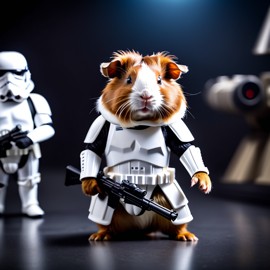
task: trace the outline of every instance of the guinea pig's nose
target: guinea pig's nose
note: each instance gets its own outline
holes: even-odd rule
[[[143,91],[140,96],[142,99],[147,100],[148,100],[152,98],[152,95],[147,91]]]
[[[139,96],[144,100],[149,100],[153,97],[151,95],[147,96],[149,95],[145,96],[147,95],[142,96],[144,95]]]

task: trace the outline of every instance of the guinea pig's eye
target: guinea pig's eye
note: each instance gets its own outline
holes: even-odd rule
[[[162,80],[160,74],[157,79],[157,83],[161,85],[162,84]]]
[[[127,84],[131,84],[132,82],[131,76],[128,76],[127,80]]]

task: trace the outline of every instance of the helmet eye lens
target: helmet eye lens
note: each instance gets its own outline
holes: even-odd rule
[[[25,69],[21,70],[0,70],[0,77],[1,77],[7,73],[9,72],[14,74],[18,76],[23,76],[27,70]]]
[[[1,77],[8,71],[5,70],[0,70],[0,77]]]
[[[27,70],[12,70],[11,73],[13,73],[19,76],[23,76]]]

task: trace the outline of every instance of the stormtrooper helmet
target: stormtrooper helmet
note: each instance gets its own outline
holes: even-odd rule
[[[13,101],[20,102],[27,98],[34,87],[34,84],[31,79],[31,74],[28,68],[26,59],[21,53],[12,51],[4,51],[0,53],[0,102]]]

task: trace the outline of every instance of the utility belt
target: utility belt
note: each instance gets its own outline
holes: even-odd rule
[[[24,167],[28,160],[30,154],[34,155],[34,158],[38,159],[41,157],[41,153],[40,148],[38,143],[36,143],[25,149],[20,149],[14,146],[10,149],[5,151],[5,155],[1,157],[0,162],[0,167],[5,173],[10,174],[14,173],[19,169]]]
[[[151,164],[145,162],[139,161],[131,161],[126,163],[117,165],[113,167],[108,167],[104,168],[104,174],[116,181],[120,183],[124,179],[129,181],[137,185],[158,185],[172,183],[175,178],[175,169],[167,167],[161,168],[163,167],[157,167]]]
[[[36,143],[25,149],[21,149],[17,147],[13,147],[10,149],[5,151],[6,157],[10,157],[23,156],[28,155],[32,151],[36,159],[41,157],[41,152],[40,147],[38,143]]]

